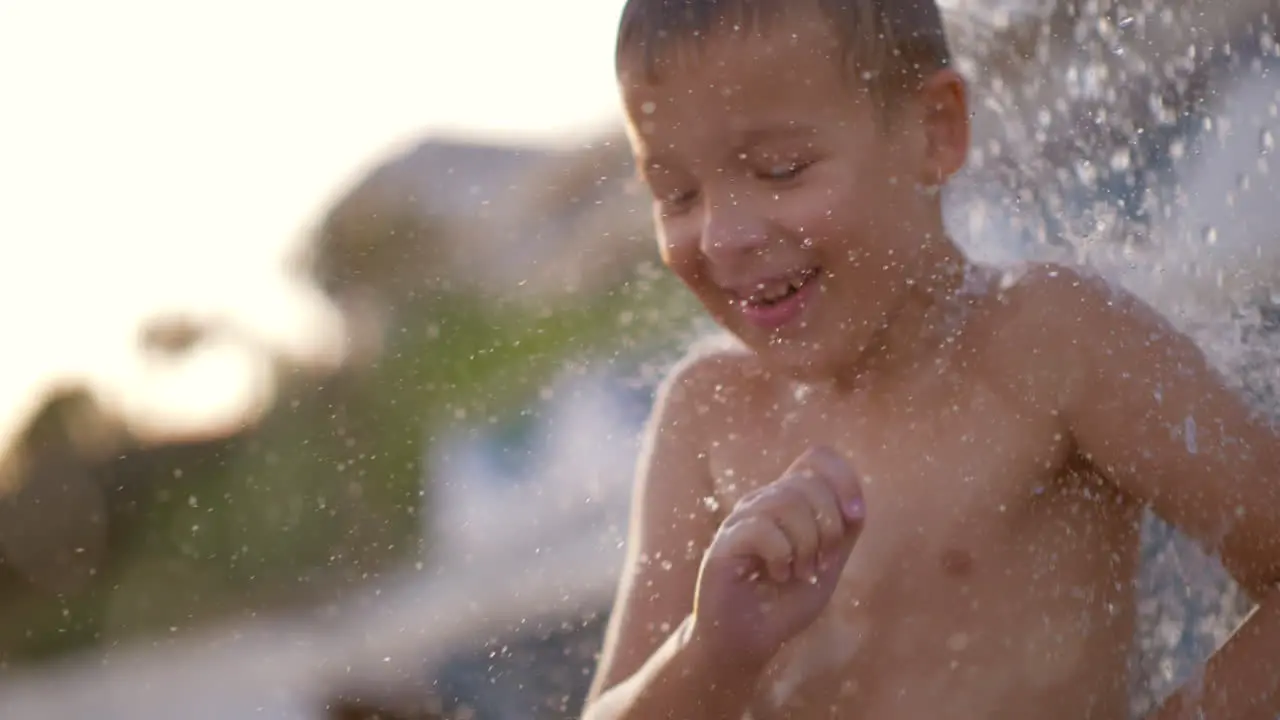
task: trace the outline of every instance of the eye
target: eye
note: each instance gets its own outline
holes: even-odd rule
[[[771,165],[768,170],[760,174],[761,179],[773,181],[786,181],[794,179],[812,164],[808,162],[793,161]]]
[[[687,209],[696,199],[698,195],[697,190],[680,190],[668,192],[660,193],[655,193],[655,197],[661,206],[664,213],[669,214],[674,214]]]
[[[686,207],[695,200],[698,195],[696,184],[687,172],[673,171],[671,167],[657,162],[650,162],[645,165],[641,175],[655,202],[665,214],[671,214]]]

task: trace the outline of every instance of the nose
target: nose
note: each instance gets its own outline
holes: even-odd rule
[[[709,204],[705,211],[701,239],[701,250],[704,256],[714,264],[729,263],[760,254],[764,251],[769,241],[768,222],[756,213],[751,212],[748,203],[729,198]]]

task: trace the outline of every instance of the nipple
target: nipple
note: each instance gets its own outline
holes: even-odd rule
[[[943,552],[940,558],[940,565],[945,574],[952,577],[959,578],[967,577],[972,574],[974,563],[972,554],[967,551],[957,548],[949,548]]]

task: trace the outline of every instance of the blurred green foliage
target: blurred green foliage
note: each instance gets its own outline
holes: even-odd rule
[[[377,582],[390,571],[430,560],[423,541],[429,528],[430,484],[422,466],[425,447],[447,427],[488,422],[529,404],[542,386],[575,358],[610,356],[635,347],[675,343],[694,316],[693,305],[667,276],[638,267],[618,285],[596,295],[547,303],[483,298],[440,280],[429,251],[408,264],[386,256],[407,243],[431,245],[432,239],[403,218],[347,224],[336,266],[320,269],[337,292],[354,282],[384,294],[395,284],[391,330],[378,360],[324,381],[321,386],[301,377],[288,385],[266,421],[236,438],[197,445],[132,451],[90,471],[94,482],[107,489],[111,532],[107,563],[83,590],[53,598],[0,566],[0,661],[6,666],[50,658],[99,643],[168,636],[223,618],[252,616],[263,611],[317,609]]]

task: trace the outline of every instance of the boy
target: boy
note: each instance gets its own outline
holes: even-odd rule
[[[969,139],[965,84],[951,67],[938,9],[928,0],[629,0],[618,43],[618,71],[637,162],[654,197],[663,258],[740,345],[689,357],[662,387],[637,488],[628,560],[586,717],[593,718],[1117,719],[1126,717],[1139,517],[1147,505],[1213,550],[1263,604],[1189,688],[1164,703],[1153,718],[1274,719],[1280,712],[1280,603],[1269,594],[1280,573],[1280,442],[1216,377],[1194,345],[1133,298],[1062,266],[1030,266],[1015,274],[971,265],[945,233],[938,188],[965,163]]]

